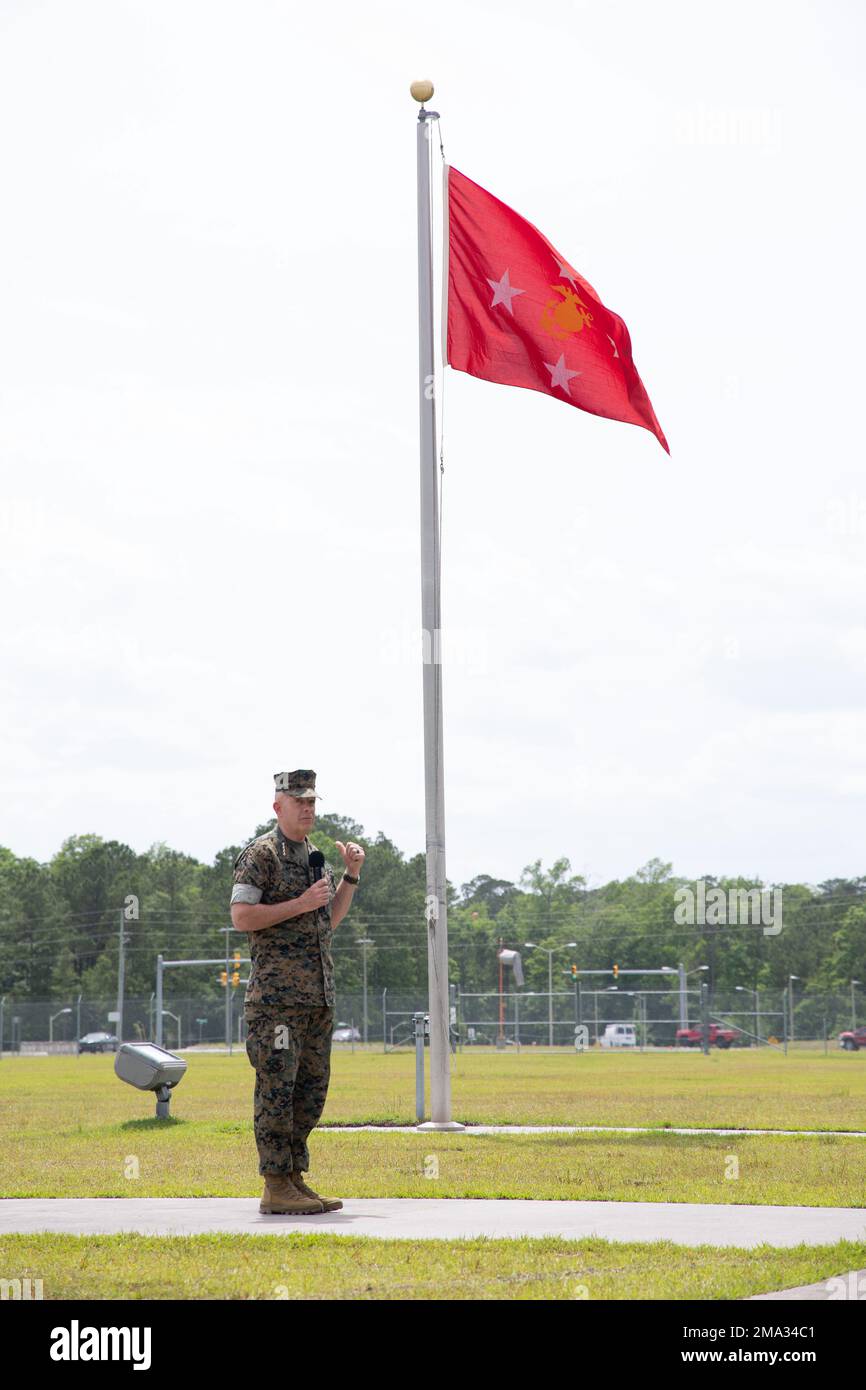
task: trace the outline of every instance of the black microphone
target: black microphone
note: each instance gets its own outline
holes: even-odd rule
[[[313,849],[309,855],[309,865],[313,884],[322,878],[322,870],[325,863],[325,858],[323,852]]]

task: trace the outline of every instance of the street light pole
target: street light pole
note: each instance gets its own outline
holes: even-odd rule
[[[757,987],[752,991],[754,1006],[754,1019],[755,1037],[756,1041],[760,1042],[760,1029],[759,1022],[760,1018],[759,999],[759,995]],[[735,992],[751,992],[745,987],[739,986],[735,986]]]
[[[181,1026],[181,1021],[180,1017],[171,1011],[164,1009],[163,1014],[175,1020],[177,1026],[178,1040],[178,1050],[180,1051],[182,1047]]]
[[[788,1032],[790,1041],[794,1042],[794,1007],[792,982],[801,978],[795,975],[789,975],[789,995],[788,999],[790,1019]]]
[[[545,951],[548,955],[549,967],[549,988],[548,992],[549,1008],[549,1045],[552,1049],[554,1044],[553,1031],[553,1009],[552,970],[552,956],[557,950],[568,949],[576,949],[577,942],[570,942],[556,948],[546,948],[539,946],[534,943],[524,942],[525,949],[537,949]]]
[[[49,1046],[53,1045],[53,1022],[58,1017],[65,1014],[71,1014],[72,1010],[68,1007],[62,1009],[49,1018]]]
[[[367,947],[374,944],[371,938],[366,938],[357,939],[356,944],[362,945],[363,979],[363,1042],[366,1046],[368,1039],[367,967]]]
[[[553,950],[548,951],[549,963],[549,990],[548,994],[549,1000],[549,1047],[553,1048],[553,1004],[552,1000],[553,996],[552,985],[552,960]]]
[[[231,983],[232,967],[230,957],[230,950],[229,933],[237,930],[233,925],[219,929],[225,934],[225,967],[226,979],[225,1016],[224,1020],[226,1049],[231,1056],[233,1047],[232,1026],[233,1002],[233,989]]]

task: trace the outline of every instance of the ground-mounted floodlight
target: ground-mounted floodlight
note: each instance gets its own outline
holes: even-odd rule
[[[182,1079],[187,1068],[186,1061],[154,1043],[147,1042],[138,1044],[125,1043],[120,1046],[115,1059],[115,1073],[123,1080],[139,1089],[156,1092],[156,1118],[170,1118],[169,1106],[171,1091]]]
[[[501,948],[498,953],[498,957],[503,965],[512,968],[514,975],[515,985],[522,987],[524,984],[524,978],[520,953],[518,951],[505,948]]]
[[[515,985],[523,987],[524,981],[521,958],[519,951],[506,948],[500,948],[497,953],[499,965],[499,1025],[496,1043],[497,1050],[505,1050],[507,1045],[504,1031],[505,1017],[505,1010],[504,981],[503,974],[504,968],[512,968]],[[532,942],[526,945],[531,946]]]

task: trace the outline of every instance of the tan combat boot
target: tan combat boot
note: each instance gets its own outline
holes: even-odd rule
[[[334,1211],[342,1208],[344,1203],[339,1199],[329,1199],[321,1196],[313,1191],[303,1180],[303,1173],[296,1169],[291,1176],[291,1181],[298,1192],[310,1199],[314,1199],[320,1203],[324,1211]]]
[[[286,1175],[269,1173],[265,1175],[264,1191],[260,1205],[260,1212],[267,1214],[310,1214],[321,1213],[324,1209],[322,1201],[299,1191]]]

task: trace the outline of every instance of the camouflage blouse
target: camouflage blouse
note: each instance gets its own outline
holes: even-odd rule
[[[277,1008],[318,1008],[335,1006],[334,968],[331,952],[331,904],[337,888],[334,872],[326,862],[321,872],[329,884],[330,893],[328,906],[292,918],[268,928],[249,932],[251,966],[245,1001],[247,1012]],[[231,902],[273,904],[299,897],[311,885],[309,854],[313,847],[307,837],[303,842],[288,840],[277,826],[245,847],[235,861]]]

